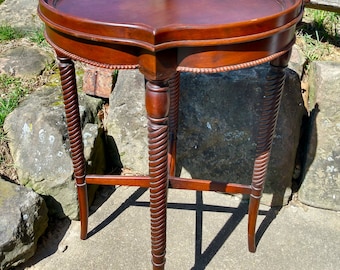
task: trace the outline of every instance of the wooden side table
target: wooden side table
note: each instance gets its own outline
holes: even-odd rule
[[[88,206],[86,184],[142,186],[150,188],[151,235],[152,262],[154,269],[163,269],[165,263],[167,190],[169,186],[173,188],[234,193],[250,194],[248,230],[249,251],[255,252],[255,230],[259,204],[263,189],[285,76],[284,70],[289,60],[291,48],[295,40],[295,28],[302,16],[303,8],[303,0],[245,0],[231,1],[209,0],[144,0],[95,0],[40,0],[38,11],[46,26],[46,38],[56,51],[58,57],[72,157],[80,207],[81,238],[85,239],[87,235]],[[186,179],[175,176],[176,152],[176,137],[178,121],[179,88],[179,72],[202,72],[207,73],[222,72],[254,66],[269,61],[271,65],[264,88],[262,111],[258,131],[256,154],[251,185],[217,183],[209,180],[193,179]],[[85,169],[74,66],[72,60],[77,60],[99,67],[111,69],[139,69],[147,79],[145,96],[148,121],[149,155],[149,175],[135,177],[103,175],[86,175]]]

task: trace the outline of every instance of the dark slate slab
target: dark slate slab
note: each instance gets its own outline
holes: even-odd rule
[[[208,179],[224,182],[250,183],[255,152],[255,139],[262,98],[262,88],[269,65],[263,65],[258,67],[226,73],[220,73],[208,75],[200,74],[181,74],[181,94],[179,128],[177,173],[185,177]],[[144,78],[138,71],[119,71],[116,87],[110,98],[110,108],[107,121],[108,133],[116,142],[123,165],[132,170],[144,174],[148,174],[146,121],[144,106]],[[287,77],[273,150],[273,158],[271,162],[264,196],[262,202],[271,205],[281,205],[287,202],[291,192],[291,182],[295,164],[296,151],[299,141],[302,118],[305,112],[301,95],[299,75],[288,69]]]

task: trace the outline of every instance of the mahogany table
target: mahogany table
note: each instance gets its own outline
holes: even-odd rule
[[[248,230],[249,251],[255,252],[255,230],[259,204],[263,189],[285,76],[285,70],[295,38],[295,27],[301,18],[303,10],[303,0],[145,0],[40,0],[38,10],[40,16],[46,26],[46,39],[55,49],[58,59],[75,177],[80,208],[81,238],[85,239],[87,235],[88,206],[86,184],[121,185],[150,187],[151,237],[152,263],[154,269],[164,269],[165,260],[167,188],[171,188],[250,194]],[[206,73],[223,72],[254,66],[266,62],[271,63],[264,89],[262,110],[258,130],[256,154],[251,185],[244,185],[232,183],[219,183],[208,180],[179,178],[175,176],[176,150],[176,137],[178,121],[179,88],[179,72],[202,72]],[[72,60],[77,60],[99,67],[110,69],[138,69],[147,79],[145,97],[148,122],[149,176],[139,176],[86,175],[85,168],[74,65]]]

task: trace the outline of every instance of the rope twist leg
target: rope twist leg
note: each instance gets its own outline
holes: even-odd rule
[[[166,246],[166,209],[167,199],[168,177],[168,118],[170,98],[168,91],[168,87],[161,81],[157,81],[153,82],[149,81],[146,85],[146,108],[148,116],[148,129],[149,151],[149,163],[150,185],[150,202],[151,224],[151,237],[152,259],[153,269],[164,269]]]
[[[177,139],[178,121],[179,99],[180,76],[180,72],[176,72],[174,76],[170,78],[169,83],[170,100],[169,121],[169,174],[172,176],[176,175],[175,174],[176,162],[176,145]]]
[[[81,230],[80,235],[81,239],[85,239],[87,235],[88,213],[87,190],[85,179],[85,162],[83,152],[83,148],[81,126],[77,90],[75,72],[74,64],[71,59],[62,55],[58,54],[59,66],[62,89],[65,108],[67,126],[70,143],[71,153],[78,195],[80,212]]]
[[[284,87],[285,75],[285,68],[290,56],[290,52],[289,52],[276,60],[276,62],[272,61],[270,69],[268,74],[264,91],[262,110],[260,118],[258,134],[257,138],[256,157],[254,162],[254,166],[252,179],[250,200],[249,207],[248,232],[248,244],[250,253],[256,251],[255,235],[256,221],[258,213],[259,205],[263,190],[268,166],[277,119],[281,101],[282,92]]]

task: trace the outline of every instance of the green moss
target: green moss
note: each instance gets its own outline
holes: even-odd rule
[[[60,78],[59,73],[55,73],[57,74],[53,74],[49,75],[48,82],[47,81],[46,86],[60,86]]]
[[[57,101],[53,103],[52,104],[53,107],[58,107],[63,105],[64,104],[62,100],[58,101]]]

